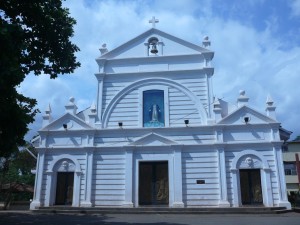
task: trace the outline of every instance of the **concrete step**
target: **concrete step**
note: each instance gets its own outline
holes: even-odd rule
[[[127,208],[107,208],[93,207],[89,208],[75,207],[69,207],[56,206],[52,207],[41,207],[37,210],[34,210],[34,212],[39,213],[47,213],[70,214],[274,214],[290,212],[284,207],[252,207],[230,208],[179,208],[157,207],[149,207]]]

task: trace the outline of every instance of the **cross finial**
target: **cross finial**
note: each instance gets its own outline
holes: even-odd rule
[[[149,23],[152,23],[152,27],[155,28],[155,23],[158,23],[160,21],[157,19],[155,19],[154,15],[150,21],[149,19]]]

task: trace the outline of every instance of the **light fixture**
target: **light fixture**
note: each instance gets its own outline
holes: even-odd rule
[[[67,124],[63,124],[63,127],[66,131],[67,129]]]
[[[244,117],[244,121],[247,125],[249,123],[250,119],[250,117],[246,116]]]
[[[185,125],[188,126],[189,122],[189,120],[187,119],[185,120],[184,121]]]
[[[123,124],[122,122],[118,122],[119,127],[122,128]]]

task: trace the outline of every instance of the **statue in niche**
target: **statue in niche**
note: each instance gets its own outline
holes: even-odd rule
[[[159,113],[161,112],[157,104],[153,104],[150,110],[148,111],[151,112],[152,110],[151,117],[151,121],[149,122],[159,122],[158,117],[159,117]]]
[[[161,112],[161,111],[158,105],[157,104],[153,104],[150,108],[149,110],[149,114],[150,118],[149,122],[145,123],[145,127],[163,127],[164,125],[164,123],[159,121],[160,116]]]

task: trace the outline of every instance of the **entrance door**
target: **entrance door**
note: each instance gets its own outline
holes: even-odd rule
[[[153,161],[151,162],[140,162],[139,167],[139,205],[168,205],[169,201],[169,192],[168,169],[168,161]]]
[[[254,205],[261,204],[263,203],[262,194],[261,182],[260,169],[242,169],[244,170],[239,170],[240,174],[240,182],[241,192],[242,204],[245,205]]]
[[[74,175],[74,173],[72,172],[58,172],[57,175],[57,180],[56,195],[56,199],[55,204],[58,205],[72,205],[73,193]]]

